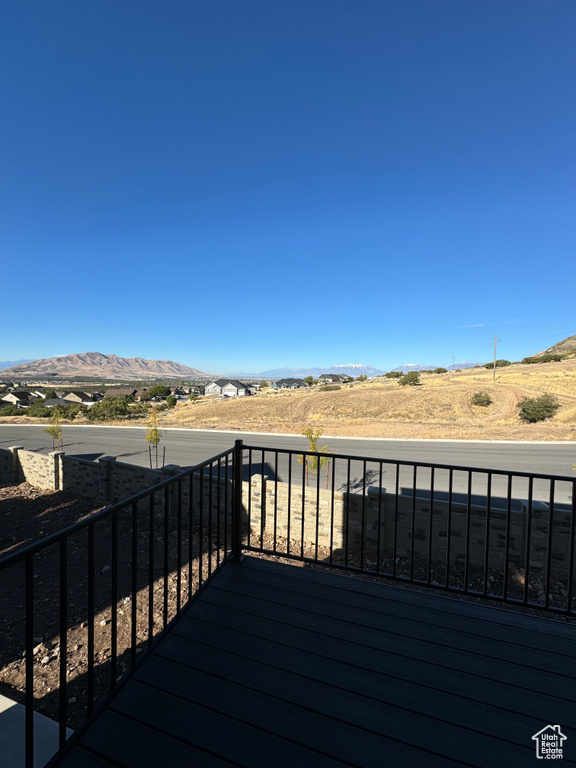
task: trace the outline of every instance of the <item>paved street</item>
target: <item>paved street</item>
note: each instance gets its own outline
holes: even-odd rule
[[[327,443],[330,452],[404,461],[418,461],[550,474],[573,476],[572,466],[576,459],[576,446],[575,442],[530,444],[526,443],[457,442],[410,440],[389,440],[323,437],[321,443]],[[235,439],[240,438],[250,445],[301,450],[307,448],[307,440],[299,436],[262,435],[249,433],[164,429],[162,445],[166,445],[166,462],[189,466],[206,459],[232,446]],[[148,462],[148,451],[145,439],[145,427],[130,427],[63,426],[64,449],[67,454],[93,459],[106,455],[114,455],[120,460],[146,466]],[[51,448],[50,437],[37,425],[4,425],[0,426],[0,447],[20,445],[29,450],[47,453]]]
[[[533,444],[398,440],[323,437],[321,442],[333,453],[400,461],[423,462],[574,477],[572,466],[576,459],[576,446],[572,443],[547,443]],[[166,447],[166,463],[187,467],[198,463],[232,447],[235,439],[242,438],[248,446],[302,450],[308,447],[306,439],[300,436],[262,435],[249,433],[165,429],[161,445]],[[93,460],[106,455],[116,456],[119,460],[147,466],[149,458],[144,428],[64,426],[63,431],[64,450],[67,454]],[[337,460],[330,470],[335,476],[335,488],[342,490],[350,483],[350,489],[357,492],[370,485],[381,485],[392,491],[396,483],[396,469],[394,464],[384,464],[381,477],[379,464],[354,461]],[[29,450],[46,453],[51,450],[51,440],[38,425],[0,425],[0,447],[20,445]],[[277,464],[273,454],[256,451],[251,454],[252,466],[245,468],[245,475],[264,472],[269,478],[287,481],[290,473],[293,482],[302,483],[302,468],[293,457],[290,471],[286,457],[281,455]],[[557,503],[568,504],[572,494],[572,483],[563,482],[556,485],[555,498]],[[476,473],[473,477],[473,492],[480,500],[487,494],[487,475]],[[452,488],[455,493],[467,493],[468,473],[454,471]],[[434,480],[435,493],[449,490],[449,473],[437,469]],[[492,481],[492,495],[502,500],[506,495],[506,478],[496,475]],[[399,488],[412,488],[414,480],[411,467],[404,467],[400,469]],[[534,498],[545,502],[550,496],[549,483],[537,481],[534,486]],[[430,471],[419,469],[416,482],[417,489],[425,493],[430,487]],[[516,477],[512,491],[513,498],[527,498],[527,481]],[[315,485],[318,479],[311,477],[311,482]]]

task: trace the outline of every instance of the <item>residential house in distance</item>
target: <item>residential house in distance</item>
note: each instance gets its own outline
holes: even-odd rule
[[[70,391],[63,395],[62,399],[69,402],[80,403],[88,405],[94,403],[93,397],[87,393],[82,391]]]
[[[243,384],[237,380],[231,379],[219,379],[205,386],[205,395],[220,395],[226,397],[237,397],[244,396],[251,394],[250,389],[247,385]]]
[[[116,397],[122,395],[136,396],[139,390],[135,388],[129,387],[114,387],[109,389],[104,393],[104,397]]]
[[[339,384],[344,382],[350,379],[350,377],[345,376],[337,374],[325,373],[318,377],[318,384],[326,384],[335,383]]]
[[[299,389],[306,388],[306,384],[303,380],[295,378],[287,378],[285,379],[280,379],[271,384],[272,388],[280,390],[281,389],[291,389],[295,390]]]
[[[14,390],[1,398],[4,402],[21,407],[26,407],[38,399],[36,396],[29,392],[20,390]]]

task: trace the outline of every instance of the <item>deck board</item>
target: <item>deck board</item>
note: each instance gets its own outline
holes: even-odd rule
[[[567,739],[563,764],[576,766],[576,680],[576,629],[565,624],[455,600],[248,557],[240,563],[227,563],[116,695],[105,712],[92,723],[59,762],[65,768],[76,768],[90,754],[94,766],[217,768],[234,765],[250,768],[329,768],[409,765],[426,767],[523,768],[536,759],[532,735],[549,723],[560,724]]]

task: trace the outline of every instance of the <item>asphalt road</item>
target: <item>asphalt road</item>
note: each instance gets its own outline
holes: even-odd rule
[[[330,451],[335,453],[403,461],[416,461],[491,469],[542,473],[574,477],[573,465],[576,461],[576,446],[575,442],[557,443],[532,443],[453,441],[391,440],[325,437],[320,441],[327,444]],[[298,450],[307,449],[307,440],[301,436],[265,435],[250,433],[164,429],[162,445],[166,445],[166,463],[192,466],[233,446],[235,439],[242,438],[247,445]],[[68,454],[93,460],[106,455],[116,456],[119,460],[145,466],[149,461],[144,427],[63,426],[64,451]],[[1,424],[0,429],[0,447],[20,445],[29,450],[45,453],[51,451],[51,440],[39,425],[15,425]]]

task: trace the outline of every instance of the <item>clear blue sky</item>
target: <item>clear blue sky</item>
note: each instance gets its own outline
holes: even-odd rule
[[[443,363],[490,360],[494,333],[503,339],[498,355],[515,361],[575,333],[576,3],[572,0],[210,0],[97,0],[5,0],[0,9],[0,299],[3,323],[0,361],[91,351],[176,360],[210,372],[259,371],[275,367],[364,363],[388,370],[404,362]]]

